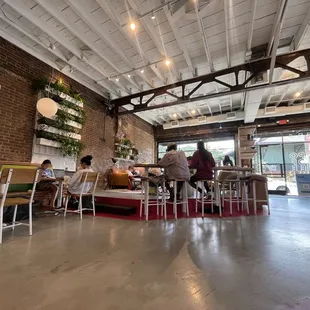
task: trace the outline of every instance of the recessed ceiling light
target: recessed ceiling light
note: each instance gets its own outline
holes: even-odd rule
[[[119,80],[118,76],[115,80],[117,83]]]
[[[153,14],[151,14],[151,18],[152,20],[156,19],[156,16]]]
[[[295,97],[299,97],[301,94],[301,92],[297,92],[295,95]]]
[[[174,112],[173,117],[176,118],[177,116],[176,112],[175,114]]]
[[[167,67],[168,65],[169,67],[170,63],[171,63],[169,59],[166,59],[165,63]]]
[[[192,114],[196,114],[196,110],[192,110],[191,112]]]
[[[131,75],[130,74],[126,75],[129,77],[127,78],[131,78]]]
[[[131,23],[130,26],[131,30],[133,30],[133,32],[136,28],[136,24],[135,23]]]
[[[141,69],[140,73],[141,71],[142,75],[144,73],[144,69]]]

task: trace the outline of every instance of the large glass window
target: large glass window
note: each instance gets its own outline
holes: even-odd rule
[[[219,140],[207,141],[205,144],[206,149],[212,153],[217,165],[221,164],[223,160],[225,155],[228,155],[235,162],[235,143],[233,138],[228,140]],[[197,141],[192,141],[190,142],[176,142],[178,146],[178,150],[184,151],[187,157],[192,156],[197,149]],[[160,143],[158,146],[158,159],[162,158],[166,152],[166,150],[168,143]]]
[[[212,153],[217,165],[221,165],[225,155],[227,155],[231,158],[235,165],[235,142],[232,138],[231,140],[228,140],[210,141],[206,143],[206,149],[207,149]]]
[[[289,133],[284,132],[273,137],[263,135],[257,138],[257,143],[258,151],[255,162],[256,170],[264,175],[268,178],[268,189],[273,190],[286,192],[287,194],[294,195],[298,195],[298,188],[296,178],[301,174],[310,174],[310,132],[305,131],[301,131],[297,133]]]

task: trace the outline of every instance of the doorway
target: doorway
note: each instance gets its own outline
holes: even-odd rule
[[[268,178],[268,189],[271,194],[294,195],[298,195],[298,189],[296,180],[296,176],[303,174],[310,174],[310,134],[306,131],[295,132],[279,133],[278,136],[274,136],[262,135],[256,138],[256,146],[258,151],[254,161],[255,170]]]

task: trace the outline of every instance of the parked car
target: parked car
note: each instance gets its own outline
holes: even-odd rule
[[[272,178],[268,178],[268,189],[271,190],[286,191],[287,194],[292,195],[298,195],[298,191],[296,182],[286,182],[282,179]]]

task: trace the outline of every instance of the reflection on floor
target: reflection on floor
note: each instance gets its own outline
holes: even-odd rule
[[[96,191],[96,197],[103,197],[112,198],[135,199],[140,200],[141,192],[140,190],[136,190],[134,191],[126,189],[117,189],[109,190],[111,189],[106,190],[102,190],[100,189]]]
[[[271,202],[271,216],[228,218],[222,219],[181,219],[177,221],[153,221],[149,222],[121,221],[108,218],[85,216],[81,222],[73,213],[65,219],[61,216],[41,218],[34,222],[34,234],[31,238],[27,236],[27,228],[19,227],[13,232],[4,232],[4,243],[0,248],[0,291],[1,309],[46,310],[64,309],[69,310],[125,310],[153,310],[157,309],[186,310],[248,310],[252,309],[265,310],[309,310],[310,290],[310,210],[309,199],[292,199],[284,197],[272,197]]]
[[[140,207],[141,191],[132,191],[125,189],[113,189],[115,190],[97,191],[96,194],[96,216],[107,217],[126,220],[144,220],[144,217],[140,218]],[[244,205],[244,210],[242,210],[240,202],[239,211],[236,203],[233,203],[233,212],[231,216],[230,211],[229,202],[226,201],[222,216],[225,217],[233,217],[248,216]],[[202,217],[201,210],[201,204],[198,205],[198,212],[196,213],[195,209],[196,209],[194,196],[189,199],[189,217],[192,218]],[[164,217],[161,216],[161,210],[160,206],[157,214],[157,205],[153,205],[149,207],[149,220],[160,220]],[[209,199],[205,204],[205,212],[204,216],[212,218],[219,217],[219,208],[214,207],[215,212],[211,214],[211,204]],[[167,206],[167,219],[174,219],[173,209],[173,205],[168,203]],[[257,216],[262,215],[268,216],[268,212],[267,207],[257,209]],[[182,212],[182,207],[178,205],[178,218],[187,218],[186,213]],[[253,207],[250,207],[250,216],[255,216]],[[132,212],[127,212],[128,208],[134,209]],[[150,197],[155,203],[155,196]],[[109,206],[108,210],[103,206]]]

